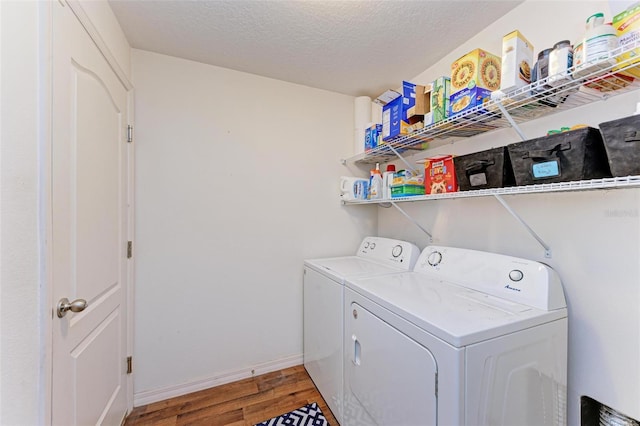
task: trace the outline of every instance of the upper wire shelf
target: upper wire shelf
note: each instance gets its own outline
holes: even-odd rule
[[[511,126],[510,122],[502,113],[498,104],[502,105],[515,123],[520,123],[599,101],[640,88],[640,81],[620,74],[621,71],[640,66],[640,39],[623,47],[618,48],[610,52],[607,58],[587,63],[578,70],[573,66],[564,77],[559,74],[550,76],[529,85],[505,94],[494,92],[491,99],[486,100],[483,104],[407,135],[396,136],[377,147],[366,152],[348,158],[344,161],[367,164],[390,162],[396,157],[396,151],[400,153],[410,150],[423,150],[428,148],[428,141],[460,137],[468,137]]]

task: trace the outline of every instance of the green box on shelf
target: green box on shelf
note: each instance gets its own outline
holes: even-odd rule
[[[394,198],[412,196],[425,195],[425,189],[424,185],[403,184],[401,185],[397,185],[391,186],[391,197]]]
[[[440,122],[449,116],[449,110],[450,100],[449,98],[451,89],[450,86],[450,78],[442,76],[437,79],[432,83],[431,96],[431,110],[432,118],[431,123],[426,123],[425,119],[425,125]]]

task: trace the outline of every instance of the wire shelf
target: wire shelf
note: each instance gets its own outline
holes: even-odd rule
[[[461,137],[469,137],[494,130],[511,126],[509,119],[503,115],[500,105],[517,125],[521,123],[596,102],[640,88],[640,81],[620,72],[637,67],[640,72],[640,39],[634,42],[611,51],[607,57],[596,61],[587,63],[578,69],[574,67],[569,70],[566,75],[556,74],[508,93],[493,92],[491,99],[487,99],[483,104],[407,135],[396,136],[378,147],[363,153],[350,157],[344,161],[364,164],[383,163],[391,161],[397,156],[392,147],[399,153],[405,153],[409,150],[420,151],[428,148],[428,141]]]
[[[581,191],[609,189],[615,189],[635,187],[640,187],[640,176],[628,176],[626,177],[618,177],[576,181],[555,183],[540,184],[521,186],[453,192],[420,196],[399,197],[395,198],[380,200],[365,200],[343,201],[344,204],[384,204],[402,202],[411,202],[433,200],[464,198],[505,195],[558,192]]]

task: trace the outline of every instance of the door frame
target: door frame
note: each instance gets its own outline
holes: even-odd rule
[[[41,258],[40,266],[43,294],[40,301],[41,315],[42,365],[41,369],[43,389],[39,392],[43,408],[42,423],[50,426],[52,418],[53,331],[55,316],[54,311],[52,265],[52,145],[52,79],[53,7],[60,7],[54,2],[38,2],[38,14],[40,33],[38,37],[39,45],[38,51],[40,88],[39,93],[38,142],[41,155],[39,177],[40,194],[39,199],[40,252]],[[128,124],[134,126],[134,92],[132,84],[84,9],[81,0],[57,0],[65,7],[69,7],[127,91],[128,113]],[[126,356],[133,356],[134,274],[135,257],[131,257],[127,263],[127,287],[125,293],[127,313],[126,334]],[[129,241],[133,241],[135,212],[134,180],[135,160],[133,143],[126,143],[128,176],[127,186],[128,220],[127,236]],[[133,405],[133,374],[128,374],[125,392],[126,396],[127,412],[131,412]]]

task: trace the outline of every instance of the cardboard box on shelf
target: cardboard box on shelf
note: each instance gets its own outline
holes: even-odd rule
[[[449,103],[450,81],[448,77],[443,76],[428,85],[420,85],[405,81],[403,83],[403,95],[390,91],[384,92],[392,96],[396,94],[394,99],[390,100],[383,106],[383,123],[382,140],[387,140],[400,135],[405,135],[443,120],[449,116]]]
[[[401,133],[402,113],[402,103],[403,97],[399,93],[396,98],[388,102],[383,106],[382,119],[382,139],[385,141],[398,135]]]
[[[481,49],[475,49],[455,61],[451,66],[451,89],[449,114],[453,115],[467,110],[482,104],[486,98],[490,98],[490,92],[500,89],[501,69],[501,58]]]
[[[373,149],[382,144],[382,137],[381,139],[382,131],[382,124],[378,124],[372,123],[365,131],[365,151],[369,151],[369,150]]]
[[[413,115],[409,120],[411,121],[415,121],[414,123],[410,124],[406,122],[403,121],[403,125],[401,130],[401,134],[409,134],[421,129],[422,129],[426,126],[425,125],[423,121],[422,116],[417,116]]]
[[[425,116],[424,125],[431,124],[431,120],[427,118],[431,111],[430,99],[431,95],[432,85],[422,86],[424,85],[415,85],[414,100],[414,105],[406,111],[406,117],[409,118],[415,116]]]
[[[403,96],[402,107],[403,115],[402,119],[405,120],[408,118],[408,111],[414,107],[416,103],[416,96],[417,88],[422,87],[407,81],[403,81]]]
[[[613,18],[612,23],[618,37],[620,46],[624,48],[630,47],[640,39],[640,5],[634,3],[626,10],[620,13]],[[640,63],[640,48],[634,48],[634,49],[618,57],[617,61],[621,64],[613,70],[629,66],[629,64]],[[631,76],[640,78],[640,66],[634,66],[621,72]]]
[[[387,90],[376,98],[373,102],[378,105],[383,106],[390,102],[394,100],[399,96],[401,96],[401,94],[396,91],[392,90]]]
[[[502,48],[501,76],[500,85],[500,90],[506,93],[531,84],[531,73],[534,63],[534,49],[532,44],[519,31],[515,30],[503,37]]]
[[[383,123],[382,138],[385,141],[399,135],[405,135],[411,133],[424,127],[423,121],[425,116],[415,113],[416,99],[416,90],[423,91],[425,87],[408,82],[403,82],[403,95],[399,95],[394,99],[383,106],[382,119]],[[424,102],[421,98],[419,102]]]
[[[424,195],[425,193],[425,189],[424,185],[415,185],[403,184],[401,185],[391,186],[391,198]]]
[[[440,122],[449,116],[449,103],[450,105],[449,95],[451,90],[450,83],[450,78],[443,76],[435,80],[431,85],[430,101],[431,103],[430,113],[432,114],[432,119],[430,124]],[[425,118],[425,125],[427,120]]]
[[[420,173],[416,170],[401,170],[393,174],[392,186],[405,185],[420,185],[424,186],[424,175]]]
[[[491,92],[490,90],[478,87],[464,89],[453,94],[450,97],[449,116],[452,116],[475,107],[483,104],[485,100],[489,100],[491,96]]]
[[[458,187],[456,177],[453,159],[453,155],[444,155],[425,159],[425,176],[424,181],[426,194],[432,194],[454,192],[458,191]]]

